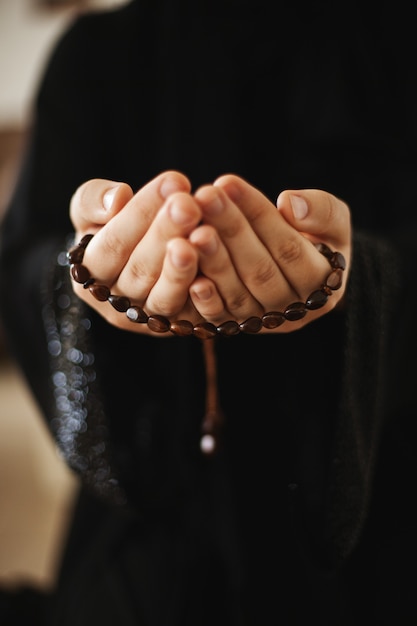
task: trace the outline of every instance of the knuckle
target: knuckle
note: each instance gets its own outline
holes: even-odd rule
[[[108,230],[104,229],[101,231],[103,240],[102,238],[103,255],[108,256],[113,259],[118,260],[123,259],[126,253],[125,248],[126,245],[124,241],[118,237],[116,233],[110,229]]]
[[[241,290],[243,291],[236,292],[229,298],[228,298],[226,303],[226,307],[229,311],[234,312],[238,311],[246,307],[249,298],[249,294],[245,291]]]
[[[262,286],[276,279],[276,272],[277,274],[276,266],[273,262],[268,259],[267,261],[261,262],[254,269],[251,282],[257,287]]]
[[[169,317],[173,314],[174,310],[171,303],[168,300],[160,298],[158,298],[151,301],[148,300],[147,303],[148,312],[153,314],[157,314]]]
[[[294,237],[289,237],[281,246],[279,252],[279,263],[285,265],[291,265],[295,263],[299,262],[302,256],[302,249],[301,242],[298,238]]]
[[[144,263],[136,260],[129,263],[129,273],[132,277],[135,282],[144,282],[148,283],[153,282],[153,277],[149,275],[149,270]]]
[[[221,230],[222,236],[226,239],[233,239],[238,238],[242,231],[242,223],[238,220],[231,220],[226,226],[221,225]]]

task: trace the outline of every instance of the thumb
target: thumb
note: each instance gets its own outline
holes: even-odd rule
[[[280,193],[277,199],[277,208],[288,223],[292,225],[295,229],[304,234],[313,241],[323,241],[340,249],[350,247],[351,227],[350,211],[347,204],[332,194],[318,189],[306,189],[304,190],[286,190]]]
[[[75,230],[81,232],[96,232],[99,227],[105,224],[118,213],[133,196],[133,192],[128,184],[104,179],[92,179],[80,185],[71,198],[70,207],[70,217]]]

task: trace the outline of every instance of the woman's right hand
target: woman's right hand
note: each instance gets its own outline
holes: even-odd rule
[[[79,242],[83,236],[89,234],[95,234],[85,251],[83,264],[97,283],[108,286],[112,294],[127,296],[131,302],[145,309],[147,314],[159,314],[172,319],[190,319],[194,324],[203,320],[194,308],[189,297],[189,289],[198,272],[198,252],[187,238],[200,222],[202,215],[198,204],[190,193],[190,181],[179,172],[169,171],[159,175],[134,194],[128,184],[99,179],[90,180],[79,187],[71,200],[70,215],[75,231],[75,241]],[[99,301],[83,285],[73,281],[73,287],[78,296],[99,313],[111,324],[131,331],[145,333],[150,332],[146,324],[135,324],[105,301]]]

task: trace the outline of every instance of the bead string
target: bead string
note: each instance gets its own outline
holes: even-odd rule
[[[232,320],[225,322],[218,326],[208,322],[204,322],[194,325],[189,320],[179,320],[171,322],[168,318],[157,314],[148,316],[142,308],[133,304],[126,296],[113,295],[106,285],[97,283],[88,270],[82,263],[85,250],[93,235],[88,233],[75,245],[70,248],[67,253],[72,278],[86,289],[99,301],[107,301],[118,311],[126,314],[127,318],[134,323],[146,324],[150,330],[156,333],[164,333],[169,332],[182,337],[192,335],[200,339],[214,339],[217,335],[232,336],[241,333],[255,334],[263,328],[268,329],[277,328],[286,321],[296,321],[302,319],[308,311],[318,309],[325,305],[330,295],[342,285],[343,272],[346,266],[344,255],[339,252],[334,252],[324,243],[314,244],[318,251],[326,257],[331,267],[331,272],[321,286],[310,294],[305,302],[294,302],[283,311],[273,311],[265,313],[261,318],[253,316],[241,323]],[[217,381],[216,355],[213,341],[202,341],[206,378],[206,412],[202,422],[200,446],[203,453],[209,455],[217,450],[221,427],[224,419],[223,412],[220,406]]]
[[[317,249],[329,262],[331,271],[322,285],[308,296],[305,302],[298,301],[291,303],[284,311],[274,311],[266,312],[262,317],[252,316],[240,323],[234,320],[224,322],[218,326],[206,321],[194,325],[190,320],[176,320],[171,322],[167,317],[158,314],[148,315],[141,306],[133,305],[128,297],[112,294],[108,286],[97,282],[91,275],[89,271],[82,263],[86,247],[94,236],[88,233],[75,245],[70,248],[67,253],[72,278],[86,289],[99,301],[108,301],[114,309],[122,313],[133,323],[146,324],[150,330],[156,333],[164,333],[169,332],[181,337],[194,335],[200,339],[213,339],[216,335],[233,336],[241,333],[256,334],[263,328],[268,329],[275,329],[287,321],[297,321],[303,318],[309,311],[319,309],[326,304],[330,295],[341,287],[343,272],[346,266],[345,259],[341,252],[333,251],[324,243],[314,244]]]

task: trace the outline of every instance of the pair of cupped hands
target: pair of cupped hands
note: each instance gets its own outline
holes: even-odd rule
[[[145,310],[147,315],[158,314],[173,320],[189,319],[194,325],[206,321],[218,326],[229,320],[241,322],[253,316],[261,317],[268,311],[283,311],[293,301],[304,301],[309,294],[323,284],[330,271],[329,261],[311,244],[321,242],[344,255],[346,266],[341,287],[332,293],[325,305],[297,321],[288,321],[268,333],[293,331],[327,313],[340,303],[344,295],[351,256],[351,223],[349,207],[342,200],[321,189],[282,190],[275,205],[259,190],[237,175],[227,174],[193,192],[191,181],[179,171],[167,171],[160,174],[134,193],[128,184],[101,179],[89,180],[77,189],[71,201],[70,215],[78,242],[87,234],[94,234],[84,253],[83,264],[97,283],[108,286],[112,294],[127,296],[131,302]],[[75,293],[114,326],[134,332],[151,333],[146,324],[134,324],[108,303],[95,299],[83,285],[73,281]]]

